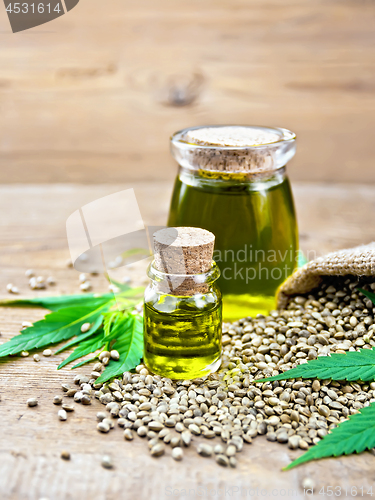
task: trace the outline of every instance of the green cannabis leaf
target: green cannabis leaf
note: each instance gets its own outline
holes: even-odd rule
[[[375,304],[375,294],[373,293],[360,288],[357,290],[359,291],[373,302],[374,306]]]
[[[85,306],[89,306],[93,308],[114,299],[113,293],[100,295],[95,294],[79,295],[68,295],[45,297],[40,297],[28,299],[4,300],[0,301],[0,306],[17,306],[42,307],[53,311],[57,311],[64,308],[73,307],[81,305]]]
[[[132,315],[130,314],[126,320],[127,321],[123,335],[116,340],[115,347],[120,355],[119,361],[110,361],[106,369],[101,376],[97,379],[97,383],[102,383],[120,374],[133,368],[138,365],[143,355],[143,322],[139,315]]]
[[[27,328],[7,342],[0,346],[0,357],[18,353],[22,351],[35,349],[52,345],[67,340],[71,340],[57,350],[56,354],[76,345],[75,350],[57,367],[59,369],[76,360],[101,349],[110,350],[115,343],[120,356],[120,361],[111,361],[99,379],[105,381],[127,370],[133,369],[139,363],[143,353],[143,337],[142,316],[133,313],[128,310],[138,303],[143,293],[143,288],[132,289],[127,285],[121,285],[121,292],[114,297],[113,293],[101,295],[75,295],[55,297],[46,297],[23,300],[8,300],[0,302],[0,306],[16,306],[43,307],[53,311],[42,320],[37,322],[31,327]],[[85,323],[91,323],[90,329],[86,332],[81,333],[81,326]],[[73,368],[95,360],[98,355],[76,364]]]
[[[104,332],[101,332],[93,338],[80,342],[79,346],[70,354],[68,358],[63,361],[57,368],[60,369],[71,362],[79,358],[87,355],[96,351],[102,347],[104,343]],[[93,361],[91,359],[86,361]]]
[[[351,381],[361,380],[364,381],[375,381],[375,348],[371,349],[362,349],[358,351],[349,352],[345,354],[338,353],[334,353],[329,356],[320,356],[317,360],[312,360],[305,364],[300,365],[281,374],[272,377],[256,380],[256,383],[260,383],[270,381],[300,378],[307,378],[330,379],[338,381],[344,380]]]
[[[73,337],[79,333],[82,325],[87,322],[91,323],[96,321],[98,316],[109,308],[111,303],[107,302],[95,308],[88,306],[75,306],[58,310],[49,314],[42,320],[37,322],[31,327],[24,329],[21,334],[14,337],[9,341],[0,346],[0,357],[12,354],[20,353],[21,351],[39,348],[54,344]]]
[[[351,454],[355,452],[359,453],[365,450],[375,447],[375,404],[373,403],[369,406],[361,409],[359,413],[350,416],[348,420],[341,423],[314,446],[301,456],[288,465],[284,470],[288,470],[296,466],[311,460],[329,457],[334,457]]]
[[[64,345],[54,353],[57,354],[90,337],[100,329],[102,325],[103,319],[104,314],[100,314],[87,332],[78,334],[76,338],[73,339],[69,342]]]
[[[304,266],[308,261],[306,257],[302,251],[300,250],[299,249],[297,260],[297,267],[300,268]]]

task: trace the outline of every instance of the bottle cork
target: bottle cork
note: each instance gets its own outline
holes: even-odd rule
[[[224,126],[220,127],[209,127],[195,128],[188,131],[185,136],[185,140],[193,144],[209,146],[236,147],[247,147],[262,146],[274,143],[280,140],[280,134],[275,132],[275,131],[253,127],[237,126]]]
[[[279,168],[284,167],[288,160],[294,156],[295,148],[295,134],[285,129],[255,126],[208,126],[204,127],[196,127],[179,131],[171,137],[171,145],[172,153],[180,165],[199,170],[216,173],[218,178],[226,178],[234,174],[241,175],[245,178],[254,179],[260,178]]]
[[[190,295],[194,293],[205,293],[208,289],[207,283],[199,283],[192,275],[207,273],[211,268],[215,237],[211,232],[200,228],[188,227],[178,227],[176,228],[166,228],[155,232],[153,236],[154,248],[154,262],[156,269],[171,276],[166,277],[168,285],[168,293],[175,295]]]

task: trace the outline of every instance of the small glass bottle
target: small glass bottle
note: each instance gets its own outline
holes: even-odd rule
[[[232,320],[267,312],[275,307],[275,294],[279,286],[296,268],[298,257],[298,233],[292,194],[286,171],[286,164],[295,154],[295,134],[285,129],[264,127],[238,126],[212,126],[185,129],[174,134],[171,139],[171,151],[179,166],[170,208],[168,226],[198,226],[215,234],[216,242],[213,257],[222,272],[218,282],[223,294],[223,315],[225,320]]]
[[[145,291],[144,302],[144,361],[149,370],[157,374],[173,379],[191,379],[207,375],[217,370],[221,362],[222,312],[221,294],[217,284],[220,273],[218,266],[212,260],[214,235],[202,229],[181,227],[163,229],[154,234],[154,260],[147,271],[151,281]]]

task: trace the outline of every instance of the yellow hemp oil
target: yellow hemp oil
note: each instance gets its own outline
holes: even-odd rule
[[[221,362],[222,310],[221,293],[217,284],[220,273],[218,266],[212,261],[212,254],[214,237],[209,232],[192,228],[179,228],[175,246],[171,245],[158,250],[155,244],[155,260],[150,266],[148,273],[151,281],[145,292],[144,303],[144,362],[152,372],[172,379],[191,379],[206,375],[217,370]],[[156,236],[160,241],[167,230],[156,231]],[[172,264],[166,270],[166,263]],[[185,231],[189,229],[188,238]],[[199,244],[194,247],[196,240]],[[179,251],[179,256],[174,258]],[[172,254],[172,259],[167,259]],[[207,251],[203,250],[209,246]]]

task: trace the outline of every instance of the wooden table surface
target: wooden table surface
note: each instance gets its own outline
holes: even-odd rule
[[[88,408],[75,403],[75,413],[69,414],[67,423],[57,420],[57,407],[52,404],[53,396],[61,393],[60,384],[72,380],[72,372],[67,368],[57,372],[55,367],[66,356],[62,354],[34,362],[32,357],[7,360],[0,363],[0,496],[1,500],[87,500],[137,499],[157,500],[172,498],[255,498],[262,497],[305,498],[302,487],[303,480],[310,477],[315,483],[316,498],[324,498],[318,492],[324,486],[342,487],[343,497],[351,497],[350,488],[365,486],[365,492],[375,481],[375,457],[369,453],[307,464],[288,472],[281,472],[281,468],[301,453],[259,437],[240,454],[237,469],[221,469],[212,459],[198,458],[193,449],[188,449],[182,463],[176,463],[169,455],[156,460],[149,456],[146,443],[139,438],[130,443],[123,441],[121,428],[116,428],[107,435],[97,433],[95,414],[104,407],[96,400]],[[76,209],[88,202],[127,187],[134,187],[145,223],[151,225],[165,222],[171,188],[169,183],[135,184],[128,186],[117,185],[93,186],[63,185],[16,185],[0,186],[0,298],[9,298],[5,291],[6,284],[11,282],[18,286],[22,295],[27,296],[78,292],[78,272],[65,266],[65,261],[69,256],[65,232],[65,220]],[[372,241],[375,234],[375,186],[351,185],[294,184],[294,190],[301,234],[301,246],[306,251],[315,251],[319,254],[332,250]],[[43,316],[43,311],[38,309],[0,308],[0,328],[3,342],[18,333],[22,321],[35,321]],[[24,273],[27,268],[33,268],[38,274],[55,276],[57,285],[49,291],[33,292],[29,290]],[[104,470],[100,464],[103,453],[111,455],[116,466],[111,470]],[[95,292],[105,291],[105,280],[100,276],[93,279]],[[39,398],[39,407],[28,408],[25,401],[31,396]],[[63,448],[71,452],[71,461],[64,461],[59,457]],[[89,368],[81,367],[81,373],[89,373]]]
[[[173,132],[188,126],[229,123],[265,125],[289,128],[298,135],[298,154],[289,166],[295,180],[306,181],[375,182],[373,130],[375,126],[375,32],[374,28],[375,2],[367,0],[191,0],[187,2],[165,0],[82,0],[72,11],[49,23],[24,32],[12,34],[5,8],[0,8],[0,183],[24,182],[33,183],[71,182],[112,183],[140,180],[144,174],[149,179],[172,180],[176,167],[168,151],[168,138]]]

